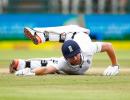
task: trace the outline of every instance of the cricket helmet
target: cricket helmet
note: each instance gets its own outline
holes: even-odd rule
[[[62,46],[62,53],[65,59],[66,57],[66,59],[69,58],[70,58],[74,56],[79,53],[81,53],[81,50],[78,44],[73,40],[68,40],[64,42]]]

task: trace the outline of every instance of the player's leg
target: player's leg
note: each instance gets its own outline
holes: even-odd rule
[[[38,44],[46,41],[47,39],[45,36],[45,32],[40,32],[35,30],[28,27],[26,27],[25,26],[24,31],[25,36],[33,41],[33,43],[37,45]]]
[[[36,28],[32,29],[28,27],[26,27],[25,26],[24,31],[25,36],[33,41],[33,43],[37,45],[38,44],[43,43],[47,41],[57,41],[62,42],[66,39],[65,38],[66,33],[60,33],[49,31],[45,31],[46,27],[45,29],[43,28]],[[56,29],[57,31],[57,28]]]
[[[24,62],[24,64],[19,64],[19,62],[14,62],[16,63],[12,62],[11,65],[10,69],[11,68],[15,68],[13,69],[14,71],[12,73],[16,72],[15,73],[15,75],[35,75],[34,71],[38,68],[39,70],[40,67],[44,67],[53,66],[57,69],[58,69],[59,63],[57,62],[61,59],[57,58],[37,58],[33,59],[23,60]],[[61,74],[66,74],[62,71],[57,70],[56,72],[50,73],[51,74],[56,74],[54,73]]]
[[[77,33],[80,32],[85,32],[89,33],[89,30],[75,25],[70,25],[68,26],[62,26],[56,27],[40,28],[34,28],[32,29],[28,27],[25,27],[24,30],[25,36],[32,40],[34,43],[35,44],[43,43],[47,41],[55,41],[64,42],[64,41],[72,38],[76,31]]]
[[[21,59],[16,59],[12,60],[11,64],[10,62],[9,71],[10,73],[14,73],[16,71],[21,70],[25,68],[28,68],[33,69],[37,67],[47,66],[46,65],[46,61],[45,63],[43,58],[38,58],[40,59],[27,59],[29,60]]]
[[[12,61],[9,67],[9,71],[10,73],[14,73],[16,71],[21,70],[26,68],[30,68],[32,70],[38,67],[46,67],[48,65],[53,64],[54,67],[57,63],[58,62],[58,58],[33,58],[31,59],[26,60],[24,59],[16,59],[12,60]]]

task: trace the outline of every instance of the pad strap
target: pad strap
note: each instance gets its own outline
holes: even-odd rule
[[[49,32],[46,31],[42,34],[44,34],[45,40],[45,41],[49,41]]]
[[[47,60],[41,60],[41,66],[47,66],[48,63]]]
[[[31,66],[30,61],[25,61],[25,68],[30,68]]]
[[[74,32],[71,38],[74,39],[74,38],[77,33],[78,32]]]
[[[61,33],[60,35],[59,42],[63,42],[62,43],[65,41],[66,37],[66,33]]]

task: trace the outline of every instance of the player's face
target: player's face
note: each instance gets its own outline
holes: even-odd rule
[[[79,53],[74,56],[70,58],[67,58],[67,61],[72,65],[79,65],[81,62],[81,54]]]

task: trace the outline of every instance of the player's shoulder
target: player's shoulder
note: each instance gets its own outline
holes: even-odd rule
[[[62,64],[66,64],[66,61],[64,57],[60,57],[59,59],[59,63]]]

